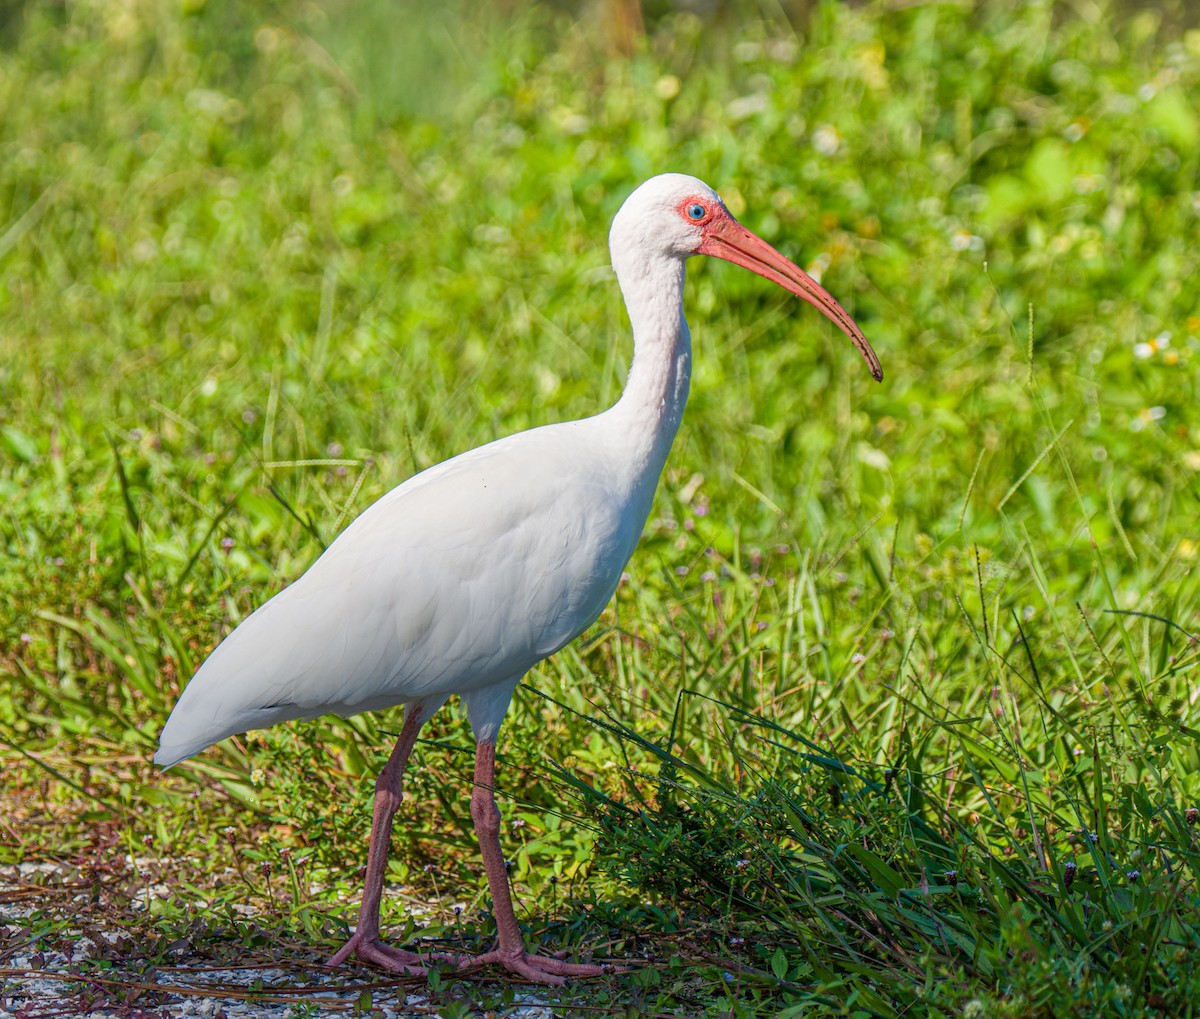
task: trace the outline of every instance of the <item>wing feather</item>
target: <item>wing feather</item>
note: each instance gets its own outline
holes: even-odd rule
[[[234,733],[328,712],[346,715],[432,696],[468,692],[512,680],[590,625],[610,598],[641,530],[609,482],[610,472],[598,454],[580,470],[581,421],[503,439],[434,467],[392,490],[354,521],[300,579],[256,610],[218,646],[188,684],[163,731],[155,762],[167,767]]]

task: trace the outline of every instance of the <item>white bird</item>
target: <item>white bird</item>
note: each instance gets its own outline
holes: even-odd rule
[[[530,668],[571,641],[596,620],[610,600],[640,535],[688,396],[691,359],[690,334],[681,310],[686,260],[694,254],[711,255],[744,266],[816,306],[854,341],[877,381],[883,379],[879,360],[857,326],[832,296],[792,262],[737,222],[711,187],[690,176],[665,173],[635,189],[614,218],[610,236],[611,258],[634,331],[634,356],[625,389],[615,405],[598,415],[510,435],[429,468],[387,493],[350,524],[303,576],[252,613],[215,649],[186,687],[162,731],[155,762],[166,769],[229,735],[330,712],[345,715],[404,704],[404,722],[397,744],[377,780],[365,886],[356,931],[330,962],[357,958],[397,972],[423,974],[432,957],[398,950],[380,941],[380,903],[393,818],[402,799],[401,778],[421,727],[453,693],[463,697],[477,744],[471,809],[499,931],[497,947],[481,956],[450,959],[463,969],[497,962],[522,977],[549,984],[601,972],[600,968],[527,954],[514,911],[500,843],[500,816],[493,793],[496,739],[514,689]]]

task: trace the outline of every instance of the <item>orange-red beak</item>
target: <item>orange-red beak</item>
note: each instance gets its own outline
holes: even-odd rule
[[[839,327],[851,340],[865,359],[875,380],[882,381],[883,373],[879,359],[855,322],[834,298],[810,276],[779,252],[727,214],[715,216],[704,228],[705,236],[696,252],[726,260],[748,269],[786,289],[814,306]]]

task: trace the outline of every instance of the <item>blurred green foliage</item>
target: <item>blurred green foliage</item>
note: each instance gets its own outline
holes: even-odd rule
[[[518,890],[535,916],[556,903],[571,938],[588,932],[588,915],[553,896],[598,890],[593,922],[621,932],[617,952],[645,946],[664,966],[629,979],[649,1006],[740,1014],[1184,1015],[1195,997],[1196,733],[1200,304],[1200,31],[1178,11],[1093,4],[818,4],[784,14],[727,4],[710,15],[655,7],[628,57],[611,27],[622,6],[447,5],[132,0],[28,5],[0,31],[0,749],[14,801],[51,819],[0,837],[4,857],[80,853],[106,824],[170,857],[203,853],[216,867],[292,844],[331,891],[308,892],[293,870],[280,897],[309,930],[364,854],[370,787],[395,718],[322,719],[222,745],[178,779],[152,776],[148,754],[179,687],[228,627],[301,571],[355,512],[415,471],[506,432],[596,412],[618,396],[630,352],[622,305],[603,250],[609,217],[644,176],[677,169],[708,179],[746,224],[818,275],[860,322],[887,375],[877,388],[839,332],[758,278],[695,261],[686,299],[697,353],[692,402],[628,582],[594,632],[532,673],[509,718],[500,783],[513,799]],[[394,877],[429,891],[434,859],[465,889],[475,858],[464,811],[469,731],[451,710],[419,750]],[[250,883],[213,893],[215,902],[249,897]],[[710,961],[699,988],[682,965]]]

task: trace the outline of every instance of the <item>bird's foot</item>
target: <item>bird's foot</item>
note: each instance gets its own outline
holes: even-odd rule
[[[327,966],[339,966],[353,954],[362,962],[399,974],[417,976],[427,975],[430,965],[440,962],[449,962],[454,965],[460,964],[460,957],[438,953],[422,955],[397,949],[380,941],[377,936],[364,936],[356,932],[330,959]]]
[[[460,971],[469,971],[488,965],[496,964],[504,967],[510,972],[533,982],[551,985],[564,985],[569,977],[589,977],[618,972],[618,968],[612,965],[582,964],[565,962],[558,958],[534,955],[522,950],[515,952],[496,949],[466,960],[460,967]]]

